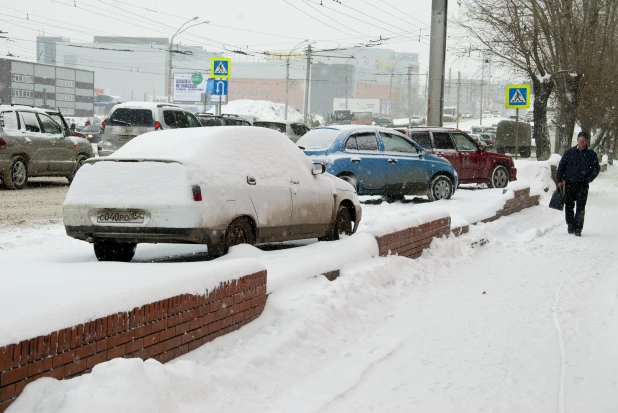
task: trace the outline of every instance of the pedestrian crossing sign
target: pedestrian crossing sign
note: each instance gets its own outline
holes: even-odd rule
[[[524,84],[513,84],[511,85],[506,85],[506,108],[530,108],[530,85]]]
[[[211,65],[210,78],[215,78],[226,79],[230,78],[231,74],[231,58],[226,58],[218,57],[211,59]]]

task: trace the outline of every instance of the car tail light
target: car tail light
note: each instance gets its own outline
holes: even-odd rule
[[[193,197],[194,201],[202,201],[202,197],[201,188],[199,185],[193,185],[192,189]]]
[[[157,121],[155,121],[155,131],[157,130],[161,130],[163,129],[161,123]]]
[[[0,136],[0,148],[5,148],[6,146],[6,141],[2,138]]]
[[[102,121],[101,128],[101,133],[103,133],[107,122],[107,119],[105,119]]]
[[[102,146],[97,146],[97,151],[102,151],[103,150]]]

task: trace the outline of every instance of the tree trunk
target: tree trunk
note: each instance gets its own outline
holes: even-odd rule
[[[576,123],[577,111],[579,107],[582,84],[580,75],[573,76],[569,73],[564,75],[563,81],[561,78],[562,85],[556,89],[561,92],[557,93],[559,105],[558,118],[558,122],[561,126],[559,140],[560,144],[559,153],[561,153],[572,146],[573,137]],[[589,129],[587,132],[590,133]]]
[[[547,122],[547,104],[553,88],[553,82],[549,79],[545,79],[542,81],[532,74],[532,83],[534,94],[534,108],[533,112],[534,126],[533,136],[536,144],[536,154],[537,160],[547,160],[551,155],[551,150]]]

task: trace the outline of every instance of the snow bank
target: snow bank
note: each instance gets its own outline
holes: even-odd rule
[[[422,225],[426,223],[441,219],[450,217],[449,211],[442,209],[435,209],[430,211],[419,212],[416,214],[404,217],[399,217],[384,221],[374,225],[365,231],[373,236],[378,237],[410,228]]]
[[[89,262],[76,262],[75,257],[63,256],[55,262],[48,260],[34,262],[29,258],[31,254],[3,254],[0,258],[5,268],[15,266],[15,262],[28,262],[28,266],[23,264],[17,277],[13,271],[4,272],[0,277],[0,283],[4,292],[0,303],[0,347],[90,321],[119,312],[129,311],[136,307],[182,294],[202,294],[217,287],[220,283],[264,270],[263,266],[255,260],[239,259],[232,262],[160,263],[133,263],[99,262],[92,256]],[[82,243],[86,247],[91,248],[88,244]]]
[[[281,121],[285,120],[285,104],[259,100],[242,99],[229,102],[227,105],[223,105],[221,109],[221,113],[226,114],[236,114],[242,116],[256,117],[260,120],[276,120]],[[302,122],[303,120],[303,115],[293,108],[288,105],[288,115],[287,120],[291,121]],[[214,113],[214,108],[208,112]]]
[[[556,160],[554,157],[547,161],[516,161],[517,170],[517,180],[508,184],[507,189],[514,190],[530,187],[530,195],[542,195],[546,193],[553,193],[556,187],[551,174],[551,167]],[[558,157],[558,163],[560,157],[557,155],[552,155]]]
[[[548,160],[546,161],[549,165],[557,167],[561,159],[561,156],[557,154],[552,154]]]

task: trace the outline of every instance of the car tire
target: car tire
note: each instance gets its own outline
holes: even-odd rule
[[[12,160],[9,170],[4,183],[7,189],[18,190],[22,189],[26,187],[28,182],[28,168],[26,160],[20,156],[15,156]]]
[[[225,236],[225,248],[223,252],[225,253],[229,252],[229,248],[236,245],[245,244],[253,245],[255,242],[255,237],[252,226],[246,218],[241,217],[235,219],[228,227]]]
[[[435,201],[445,199],[450,199],[452,195],[453,191],[453,182],[447,176],[443,175],[438,175],[433,177],[431,181],[429,186],[427,195],[430,201]]]
[[[350,212],[346,206],[340,204],[337,214],[335,222],[328,235],[324,237],[319,238],[319,241],[330,241],[339,240],[341,235],[352,235],[353,228],[352,223],[352,216]]]
[[[496,165],[493,170],[488,184],[490,188],[502,188],[506,187],[509,182],[509,172],[506,167],[500,165]]]
[[[69,176],[68,175],[67,179],[70,185],[71,184],[75,177],[78,171],[83,165],[87,159],[86,157],[82,155],[77,158],[77,162],[75,171]]]
[[[340,175],[339,178],[351,184],[358,193],[359,185],[358,179],[356,176],[350,175]]]
[[[95,255],[99,261],[111,261],[130,262],[135,255],[136,247],[136,243],[122,243],[114,241],[95,241],[93,244]]]

